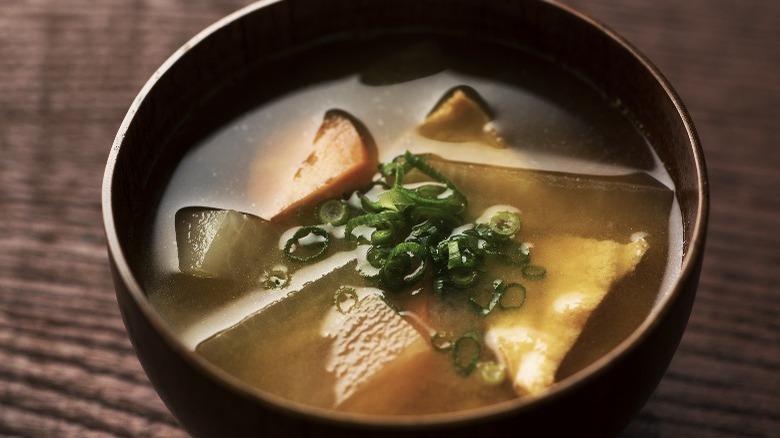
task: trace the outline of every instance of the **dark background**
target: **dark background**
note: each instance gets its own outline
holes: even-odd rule
[[[114,298],[101,220],[100,194],[103,170],[111,143],[129,104],[156,68],[175,50],[206,25],[250,2],[245,0],[0,0],[0,436],[180,436],[185,435],[151,388],[128,342]],[[656,392],[625,433],[624,437],[780,437],[780,208],[780,2],[765,0],[567,0],[569,4],[607,24],[645,53],[664,73],[686,103],[700,135],[711,178],[711,219],[701,284],[690,322],[677,354]]]

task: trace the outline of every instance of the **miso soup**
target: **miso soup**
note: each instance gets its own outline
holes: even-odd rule
[[[671,180],[628,110],[620,106],[619,96],[606,96],[557,61],[513,47],[478,47],[465,40],[409,37],[353,43],[336,43],[305,49],[252,70],[224,86],[225,95],[242,96],[233,108],[223,99],[225,120],[191,146],[170,174],[148,220],[150,237],[138,253],[151,254],[142,277],[151,302],[185,345],[248,385],[304,404],[356,413],[410,415],[464,410],[542,393],[594,361],[625,339],[647,316],[678,272],[681,256],[680,217]]]

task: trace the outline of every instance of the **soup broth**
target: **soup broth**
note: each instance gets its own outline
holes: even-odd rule
[[[670,178],[626,110],[553,60],[514,48],[494,46],[489,51],[459,39],[405,38],[372,43],[371,50],[340,44],[296,54],[293,60],[279,59],[278,71],[278,92],[255,95],[256,103],[192,146],[174,169],[150,219],[151,229],[142,281],[153,305],[185,345],[248,385],[308,405],[369,414],[412,415],[474,408],[537,393],[535,383],[523,383],[512,352],[507,354],[505,328],[558,326],[550,336],[573,339],[555,360],[554,381],[566,378],[614,348],[644,320],[676,274],[681,256],[680,221]],[[408,150],[445,175],[469,202],[458,216],[468,228],[485,221],[495,212],[509,212],[522,222],[513,238],[531,256],[527,266],[543,269],[543,274],[522,276],[520,268],[487,258],[476,279],[467,287],[436,294],[432,273],[400,291],[390,290],[365,275],[368,246],[344,235],[344,226],[324,226],[332,242],[323,256],[305,264],[286,257],[285,244],[305,219],[300,214],[268,222],[282,206],[282,196],[309,153],[325,113],[338,107],[358,120],[376,146],[379,161],[386,163]],[[230,261],[232,273],[204,277],[181,271],[175,224],[183,216],[203,218],[214,214],[211,209],[249,213],[246,235],[255,244],[245,251],[253,260]],[[501,144],[475,139],[444,141],[421,134],[419,127],[454,87],[465,87],[478,93]],[[552,320],[549,309],[565,305],[556,292],[586,290],[591,286],[609,292],[578,322]],[[609,251],[619,272],[595,272],[594,265]],[[621,267],[623,252],[638,254],[635,265]],[[503,295],[490,313],[491,292],[501,288]],[[410,172],[408,183],[431,179]]]

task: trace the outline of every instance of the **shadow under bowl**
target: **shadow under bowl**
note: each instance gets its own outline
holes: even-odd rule
[[[492,436],[511,429],[532,436],[563,436],[585,432],[590,436],[616,436],[638,412],[657,385],[672,358],[687,323],[699,279],[708,215],[708,191],[705,166],[695,129],[681,101],[659,71],[646,58],[613,31],[565,6],[535,0],[489,1],[400,0],[389,2],[361,0],[304,1],[262,1],[240,10],[204,30],[168,59],[143,88],[123,121],[110,154],[103,183],[103,215],[118,302],[127,331],[143,367],[159,395],[186,430],[195,436],[369,436],[392,436],[402,432],[407,436]],[[397,418],[352,415],[307,407],[247,387],[183,346],[152,306],[137,277],[140,266],[131,260],[145,232],[142,217],[160,191],[160,169],[172,169],[188,148],[212,130],[253,105],[258,97],[271,98],[288,90],[283,87],[258,88],[258,93],[232,93],[232,85],[251,80],[251,72],[327,41],[366,41],[379,35],[406,37],[413,35],[456,36],[486,46],[506,44],[539,53],[564,64],[610,98],[617,96],[635,117],[673,180],[682,216],[683,257],[679,276],[649,316],[631,335],[605,356],[561,382],[545,395],[471,411]]]

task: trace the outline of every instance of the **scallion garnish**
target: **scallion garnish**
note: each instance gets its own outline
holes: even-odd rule
[[[292,237],[286,243],[284,249],[284,254],[290,259],[301,262],[305,262],[313,260],[323,255],[328,248],[330,240],[328,232],[321,228],[313,226],[302,227],[296,231]],[[321,237],[313,243],[306,245],[301,245],[300,240],[310,235]],[[309,255],[299,256],[294,252],[300,249],[297,247],[305,247],[313,252]]]
[[[498,300],[499,308],[506,309],[516,309],[522,307],[526,299],[526,289],[522,284],[516,283],[510,283],[502,286],[502,291]]]
[[[478,278],[478,272],[476,269],[466,268],[461,268],[459,269],[451,270],[450,275],[448,278],[450,283],[456,288],[463,289],[468,287],[474,284]]]
[[[322,224],[328,224],[338,226],[346,224],[350,217],[349,206],[341,200],[331,199],[320,204],[317,208],[316,213],[318,221]]]
[[[420,196],[428,198],[436,198],[441,195],[447,191],[448,187],[444,185],[426,184],[416,188],[414,191]]]
[[[546,270],[544,267],[536,265],[526,265],[521,268],[521,272],[524,278],[532,280],[536,280],[544,278],[546,275]]]
[[[474,370],[481,354],[481,345],[480,338],[475,332],[468,332],[458,338],[454,343],[452,349],[453,362],[458,373],[467,376]]]
[[[366,257],[369,264],[373,267],[379,269],[383,267],[389,255],[391,248],[378,246],[373,246],[368,249]]]
[[[286,287],[290,282],[290,277],[289,273],[284,270],[280,269],[273,269],[273,270],[266,272],[262,275],[261,280],[262,284],[265,289],[280,289]]]
[[[371,244],[375,246],[380,246],[389,245],[393,243],[395,235],[395,230],[392,223],[388,223],[386,228],[378,228],[371,234],[370,239]]]
[[[526,289],[521,283],[506,283],[501,280],[495,280],[493,283],[493,290],[486,304],[482,305],[477,297],[471,296],[470,301],[480,315],[488,315],[497,305],[502,309],[507,310],[520,308],[524,304],[526,297]]]
[[[493,232],[502,236],[512,236],[519,230],[521,223],[519,216],[515,213],[507,211],[499,211],[491,216],[488,222],[488,226]]]
[[[463,289],[475,284],[483,267],[485,256],[495,256],[509,263],[522,266],[528,263],[530,255],[529,247],[512,239],[520,227],[520,219],[516,213],[505,211],[496,212],[486,224],[476,224],[459,232],[452,231],[466,223],[460,216],[466,205],[466,198],[446,176],[428,163],[425,157],[407,152],[390,162],[380,165],[381,178],[373,184],[388,188],[371,201],[364,193],[357,193],[363,212],[346,220],[345,234],[349,239],[354,238],[353,232],[360,227],[359,242],[369,243],[368,260],[372,267],[383,270],[378,277],[383,285],[394,291],[409,286],[421,278],[428,267],[432,267],[435,292],[442,293],[449,289]],[[413,186],[405,186],[405,179],[414,169],[433,180]],[[326,211],[325,207],[346,208],[345,203],[325,204],[320,210]]]
[[[494,283],[493,291],[491,292],[487,302],[485,305],[480,304],[479,299],[473,295],[470,299],[471,303],[478,313],[484,316],[490,313],[495,307],[498,303],[505,289],[503,282],[499,281]],[[486,290],[483,294],[488,292]]]
[[[391,250],[380,271],[380,277],[385,285],[392,290],[396,290],[400,288],[417,282],[424,274],[426,267],[426,257],[425,250],[418,242],[404,242],[397,245]]]
[[[345,234],[348,238],[353,238],[352,231],[359,226],[372,227],[374,228],[379,227],[386,228],[392,226],[389,224],[393,221],[403,221],[403,217],[400,213],[392,211],[386,211],[372,214],[366,214],[352,218],[346,223]]]

